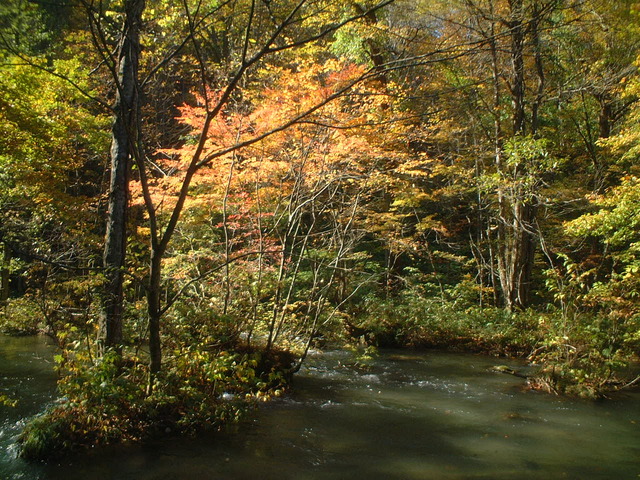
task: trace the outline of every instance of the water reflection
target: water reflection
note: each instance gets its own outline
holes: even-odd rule
[[[255,412],[244,424],[232,428],[227,432],[200,436],[196,439],[168,438],[148,445],[106,448],[39,469],[38,475],[21,478],[150,480],[173,479],[405,479],[535,479],[546,478],[593,479],[636,479],[640,473],[640,394],[632,393],[607,402],[586,402],[521,391],[522,379],[487,371],[493,364],[506,362],[486,357],[437,353],[411,354],[387,351],[364,372],[349,366],[348,353],[336,352],[313,358],[296,379],[294,393]],[[510,366],[518,371],[527,367],[512,361]]]

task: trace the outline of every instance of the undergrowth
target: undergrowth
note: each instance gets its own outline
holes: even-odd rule
[[[538,367],[537,372],[529,381],[530,387],[553,393],[599,399],[612,391],[633,383],[633,379],[626,376],[630,363],[637,361],[640,350],[640,320],[638,316],[622,319],[605,315],[568,313],[551,308],[541,312],[531,309],[515,312],[493,307],[481,307],[461,301],[459,297],[425,297],[414,289],[408,289],[397,296],[386,300],[370,299],[363,313],[351,322],[350,331],[369,344],[381,347],[399,347],[432,348],[525,358],[532,364]]]
[[[275,364],[265,371],[264,366],[270,364],[263,352],[239,353],[228,351],[209,351],[191,347],[168,358],[164,370],[154,383],[155,387],[151,395],[146,395],[147,367],[133,358],[120,358],[113,354],[108,354],[90,366],[86,366],[87,359],[78,354],[73,358],[57,357],[60,371],[64,372],[59,382],[60,400],[28,424],[21,437],[21,456],[27,459],[47,459],[68,452],[105,444],[142,440],[146,438],[171,432],[190,433],[205,429],[217,429],[228,423],[237,421],[251,405],[280,394],[286,383],[286,377]]]

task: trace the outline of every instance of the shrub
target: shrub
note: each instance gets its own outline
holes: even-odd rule
[[[38,305],[29,296],[23,297],[9,300],[5,308],[0,309],[0,332],[11,335],[32,335],[37,333],[43,328],[42,313]]]
[[[167,359],[163,372],[158,376],[153,393],[146,396],[145,389],[148,376],[147,367],[131,358],[124,360],[110,353],[93,365],[86,367],[87,359],[80,354],[59,356],[58,360],[65,373],[59,384],[62,399],[28,424],[21,437],[21,456],[30,459],[44,459],[67,452],[92,446],[125,441],[135,441],[170,431],[189,433],[204,429],[216,428],[237,420],[252,403],[278,395],[286,380],[275,365],[265,369],[268,363],[259,352],[242,353],[226,351],[212,351],[196,346],[191,346]]]

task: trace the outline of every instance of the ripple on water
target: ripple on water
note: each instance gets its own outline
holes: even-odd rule
[[[351,478],[374,480],[415,480],[429,478],[440,480],[483,479],[499,480],[555,478],[606,479],[638,478],[640,449],[639,418],[640,395],[618,404],[573,401],[519,391],[520,379],[485,372],[496,360],[479,356],[430,353],[380,355],[365,373],[349,366],[353,359],[347,352],[333,352],[323,356],[313,356],[294,382],[292,393],[255,411],[248,423],[225,432],[192,440],[172,438],[151,447],[127,446],[106,454],[104,449],[61,465],[30,467],[8,457],[16,454],[14,438],[20,424],[6,419],[0,428],[1,447],[9,447],[0,464],[0,479],[59,480],[93,479],[144,480],[205,478],[333,480]],[[30,368],[19,375],[8,368],[0,373],[9,380],[32,377],[39,383],[40,374]],[[38,410],[48,401],[52,392],[39,396]],[[19,389],[25,392],[31,380]]]
[[[361,379],[365,381],[365,383],[371,384],[372,383],[376,384],[380,384],[381,380],[379,376],[375,374],[365,374],[360,376]]]
[[[325,409],[339,407],[343,406],[342,405],[342,404],[338,402],[329,400],[325,402],[320,405],[320,408]]]

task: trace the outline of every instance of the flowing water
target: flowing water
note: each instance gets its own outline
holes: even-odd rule
[[[21,416],[33,413],[52,398],[53,380],[44,346],[38,340],[0,339],[0,365],[1,391],[15,390],[22,400],[18,411],[3,409],[0,460],[0,479],[102,480],[245,479],[257,480],[314,479],[493,479],[612,479],[640,479],[640,392],[625,393],[603,402],[573,400],[522,390],[523,379],[487,370],[493,365],[506,363],[517,370],[526,370],[523,364],[479,356],[442,353],[383,352],[365,372],[349,366],[351,356],[343,351],[314,356],[296,378],[293,393],[250,413],[248,420],[226,432],[204,435],[194,438],[170,437],[142,446],[120,446],[100,449],[50,465],[27,465],[15,457],[14,437],[22,424]]]
[[[41,470],[39,466],[29,465],[17,458],[16,438],[28,418],[40,412],[46,404],[54,400],[56,380],[53,369],[53,350],[44,337],[9,337],[0,335],[0,393],[18,402],[16,407],[7,407],[0,405],[0,479],[37,479]]]

